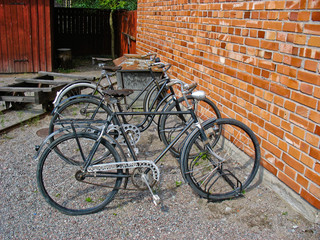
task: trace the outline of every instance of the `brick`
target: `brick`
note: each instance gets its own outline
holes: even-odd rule
[[[286,1],[268,1],[270,2],[266,2],[265,9],[273,10],[278,9],[284,9],[286,4]]]
[[[286,22],[284,24],[283,22],[283,26],[282,30],[284,31],[291,32],[302,32],[303,27],[300,23]]]
[[[305,93],[309,95],[312,95],[314,89],[313,85],[305,83],[302,82],[300,87],[300,91],[303,93]]]
[[[290,134],[286,133],[284,139],[286,142],[292,145],[293,145],[298,148],[301,146],[301,140],[298,138]]]
[[[297,90],[299,89],[299,81],[296,80],[288,77],[286,76],[281,76],[280,79],[280,83],[288,87],[289,88]]]
[[[270,82],[266,80],[261,79],[256,77],[252,77],[252,84],[261,88],[268,90],[270,85]]]
[[[310,190],[309,188],[310,192],[311,193],[319,199],[320,199],[320,187],[314,184],[310,184]]]
[[[290,122],[291,122],[301,127],[302,128],[306,129],[308,127],[309,121],[302,117],[294,114],[290,114]]]
[[[282,29],[282,22],[274,21],[267,21],[263,22],[263,29],[277,30],[278,31]]]
[[[283,62],[286,64],[291,65],[295,67],[300,67],[302,62],[302,59],[286,55],[285,54]]]
[[[308,155],[304,154],[302,154],[301,157],[300,161],[304,164],[310,168],[313,168],[314,166],[315,161]]]
[[[296,170],[301,173],[304,173],[305,169],[304,165],[302,164],[291,156],[286,153],[283,153],[282,160],[288,164],[290,166]]]
[[[311,134],[307,132],[306,135],[306,142],[307,142],[315,147],[318,147],[320,143],[320,137],[318,136],[313,135],[315,134]]]
[[[301,11],[298,13],[298,17],[297,20],[300,21],[309,21],[311,13],[306,11]]]
[[[253,2],[248,4],[251,4],[249,5],[249,9],[256,10],[261,10],[265,9],[265,2]]]
[[[288,166],[285,166],[284,171],[285,174],[292,179],[295,180],[297,173],[294,169]]]
[[[320,209],[320,200],[315,197],[308,192],[306,190],[302,189],[300,195],[303,198],[313,206],[318,209]]]
[[[290,95],[290,90],[284,87],[279,85],[280,84],[270,83],[270,91],[284,97],[289,97]]]
[[[318,0],[309,0],[308,3],[308,9],[320,9],[320,1]]]
[[[319,148],[320,147],[316,148],[311,147],[310,150],[310,156],[318,160],[320,160],[320,152]]]
[[[303,33],[310,34],[320,35],[320,25],[316,24],[305,24],[305,26],[303,32]]]
[[[300,50],[294,45],[286,43],[283,44],[282,42],[279,46],[280,53],[281,52],[286,53],[294,55],[297,55],[298,54],[298,50]]]
[[[314,12],[312,12],[312,21],[320,21],[320,12],[318,11]]]
[[[284,55],[276,52],[273,53],[273,59],[272,57],[273,61],[278,62],[282,62],[283,60]]]
[[[274,145],[270,143],[267,141],[263,141],[262,143],[262,147],[274,155],[278,158],[280,158],[282,151]]]
[[[277,35],[276,40],[284,42],[286,41],[287,37],[288,34],[283,32],[277,32]]]
[[[293,102],[289,100],[286,100],[284,105],[285,109],[289,110],[293,112],[295,112],[297,105]]]
[[[318,111],[310,111],[309,119],[319,124],[320,124],[320,112]]]
[[[265,124],[265,129],[268,131],[281,138],[283,138],[284,134],[284,131],[280,129],[279,128],[279,127],[273,125],[267,122]]]
[[[297,104],[296,112],[297,114],[303,117],[307,118],[309,113],[309,108],[304,106],[298,105]]]
[[[307,60],[305,60],[304,69],[309,70],[315,72],[317,71],[318,63],[317,61]]]
[[[278,171],[275,167],[266,161],[262,159],[261,164],[261,165],[271,173],[276,176]]]
[[[287,12],[280,12],[279,15],[279,20],[280,20],[284,21],[289,19],[289,13]]]
[[[296,69],[289,66],[281,65],[277,65],[277,72],[280,73],[284,74],[288,76],[293,77],[295,78],[297,73],[297,70]]]
[[[259,60],[258,62],[258,66],[262,68],[270,70],[274,70],[275,69],[275,65],[272,61],[264,60]]]
[[[315,165],[314,170],[318,173],[320,174],[320,164],[318,161]]]
[[[294,38],[293,43],[302,45],[306,44],[307,36],[305,35],[294,35]]]
[[[305,173],[305,177],[309,179],[313,182],[317,184],[318,185],[320,185],[320,175],[314,172],[307,168]]]
[[[303,140],[304,140],[305,134],[306,134],[305,130],[300,128],[296,126],[295,127],[294,125],[292,134],[297,137]]]
[[[297,174],[297,178],[296,179],[299,184],[306,189],[308,188],[309,182],[306,178],[299,174]]]
[[[300,192],[300,188],[299,184],[298,184],[293,180],[286,175],[282,172],[279,171],[278,174],[278,178],[292,189],[296,192],[298,193]]]
[[[246,39],[245,40],[245,44],[250,46],[259,47],[260,43],[259,39],[248,38]]]
[[[268,42],[270,41],[261,40],[260,47],[265,49],[272,50],[278,50],[279,48],[279,43],[275,42]]]
[[[249,28],[262,28],[262,21],[254,20],[249,20],[247,21],[246,22],[246,27]]]
[[[320,127],[318,124],[315,128],[314,133],[319,136],[320,136]]]
[[[312,36],[311,36],[308,42],[308,45],[311,46],[320,47],[320,37]]]
[[[306,82],[320,86],[320,78],[319,74],[317,74],[305,71],[299,70],[301,71],[298,71],[297,79],[298,77],[298,79],[303,81]]]

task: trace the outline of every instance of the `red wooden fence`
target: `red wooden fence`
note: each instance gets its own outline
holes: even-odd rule
[[[51,18],[50,16],[51,0],[0,0],[0,72],[5,72],[9,73],[18,72],[24,72],[51,71],[52,67],[51,38]]]

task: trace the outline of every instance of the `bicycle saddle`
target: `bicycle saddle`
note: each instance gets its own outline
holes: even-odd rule
[[[125,89],[113,90],[109,89],[107,90],[103,90],[102,92],[107,95],[109,96],[116,97],[125,97],[133,93],[134,91],[131,89]]]

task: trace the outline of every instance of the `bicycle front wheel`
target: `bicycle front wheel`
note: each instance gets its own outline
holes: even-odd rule
[[[108,115],[111,114],[110,108],[102,102],[103,101],[94,97],[88,96],[86,97],[78,98],[68,101],[59,107],[54,114],[50,122],[49,127],[49,134],[50,134],[62,127],[69,126],[72,119],[75,123],[80,122],[84,123],[87,119],[89,121],[85,125],[92,125],[95,123],[89,120],[102,120],[100,121],[106,120]],[[97,125],[101,125],[101,123],[96,123]],[[52,137],[51,141],[54,139]]]
[[[60,137],[50,144],[44,151],[40,157],[37,170],[37,181],[40,192],[48,203],[53,207],[65,214],[72,215],[80,215],[94,213],[103,209],[113,199],[121,184],[122,178],[118,175],[122,174],[122,170],[108,171],[108,174],[104,173],[97,174],[89,173],[83,171],[84,161],[83,156],[87,157],[92,149],[93,145],[97,139],[96,135],[84,133],[77,134],[79,142],[77,144],[75,132]],[[92,164],[99,164],[120,162],[120,156],[111,144],[103,138],[94,154],[92,160]],[[59,151],[63,152],[63,156],[67,156],[67,158],[63,158],[54,150],[59,147]]]
[[[194,130],[187,139],[182,151],[181,158],[181,171],[185,179],[194,191],[201,197],[211,200],[222,200],[232,198],[241,195],[253,180],[258,170],[260,161],[260,150],[258,141],[251,129],[244,124],[234,119],[218,119],[216,120],[209,120],[203,123],[202,127],[207,136],[210,141],[202,141],[200,134],[200,130]]]

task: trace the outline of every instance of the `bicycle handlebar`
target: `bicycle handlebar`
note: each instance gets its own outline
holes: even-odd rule
[[[181,89],[182,93],[187,93],[191,92],[196,88],[198,84],[196,82],[190,83],[192,84],[187,84],[180,80],[176,79],[171,81],[167,84],[168,87],[172,86],[176,84],[180,84],[181,85]]]
[[[161,62],[158,62],[150,64],[150,67],[154,66],[160,68],[164,69],[163,70],[163,72],[167,72],[171,67],[173,65],[169,64],[171,63],[165,64]]]

